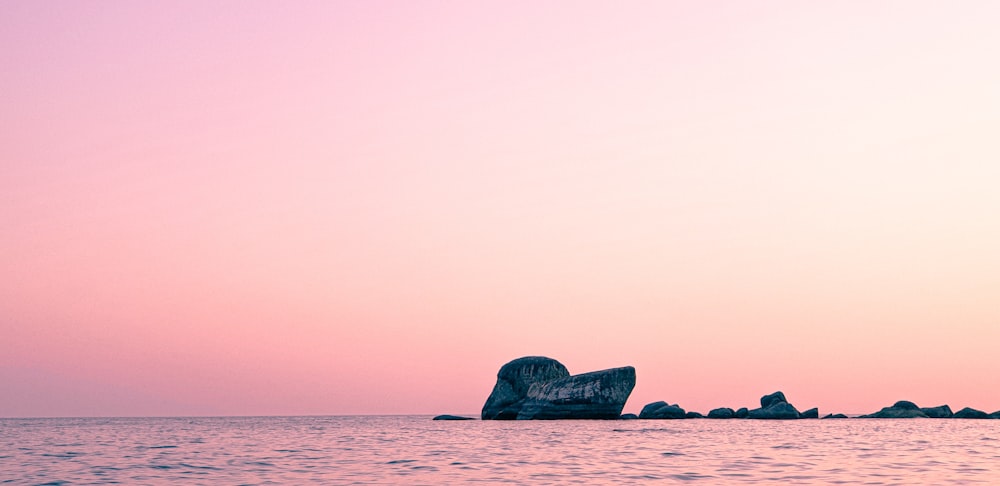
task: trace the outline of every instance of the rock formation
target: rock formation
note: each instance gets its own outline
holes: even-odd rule
[[[734,417],[735,413],[733,409],[726,407],[714,409],[708,413],[707,417],[711,419],[730,419]]]
[[[446,415],[440,415],[436,416],[431,420],[440,421],[455,421],[470,420],[474,420],[474,418],[468,417],[459,416],[444,414]]]
[[[635,383],[635,370],[631,366],[580,374],[543,383],[532,385],[516,418],[520,420],[539,419],[543,420],[560,419],[618,419]]]
[[[829,414],[821,418],[826,419],[844,419],[848,418],[847,416],[843,414],[838,413],[836,414]]]
[[[481,416],[482,420],[515,420],[532,384],[548,382],[560,378],[568,377],[569,373],[565,366],[553,359],[545,357],[524,357],[514,360],[502,366],[498,373],[496,383],[482,410]]]
[[[801,418],[796,408],[787,402],[783,393],[780,391],[764,396],[760,399],[761,408],[748,411],[748,418],[753,419],[787,420]]]
[[[635,384],[635,371],[633,367],[616,368],[570,376],[564,365],[553,359],[544,357],[524,357],[512,361],[501,367],[496,383],[482,410],[482,420],[577,419],[616,419],[620,417],[623,407]]]
[[[818,419],[819,415],[818,408],[812,408],[801,413],[799,418],[804,419]]]
[[[885,407],[879,411],[871,414],[861,416],[861,418],[926,418],[929,416],[912,402],[904,400],[897,402],[889,407]]]
[[[682,419],[686,418],[686,413],[684,409],[675,404],[671,405],[663,401],[658,401],[646,405],[641,411],[639,415],[639,419]]]
[[[991,419],[990,415],[982,411],[966,407],[961,410],[957,412],[953,415],[953,418],[966,419]]]
[[[948,405],[942,405],[937,407],[932,407],[920,408],[921,411],[930,418],[950,418],[954,415],[951,409]]]

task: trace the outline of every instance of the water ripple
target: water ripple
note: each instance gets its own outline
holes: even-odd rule
[[[0,419],[0,484],[293,484],[309,482],[339,484],[460,484],[472,482],[553,484],[666,482],[708,484],[786,483],[791,484],[1000,484],[1000,422],[855,420],[782,422],[738,421],[676,421],[663,428],[660,423],[643,421],[515,422],[433,422],[427,417],[235,417],[183,419]]]

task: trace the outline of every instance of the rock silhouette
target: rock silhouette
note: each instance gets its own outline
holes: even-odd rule
[[[564,365],[553,359],[545,357],[530,356],[516,359],[502,366],[497,374],[497,381],[481,412],[481,419],[486,420],[515,420],[532,384],[538,384],[569,376],[569,372]]]
[[[778,391],[768,395],[764,395],[760,400],[761,408],[767,408],[775,403],[782,402],[788,402],[785,396],[782,391]]]
[[[991,419],[990,415],[985,412],[967,407],[959,411],[954,414],[952,418],[965,419]]]
[[[639,419],[682,419],[686,418],[686,411],[677,404],[672,405],[662,401],[658,401],[646,405],[641,411],[639,415]]]
[[[819,415],[818,408],[812,408],[801,413],[799,418],[804,419],[818,419]]]
[[[801,418],[797,408],[788,403],[783,393],[779,391],[760,398],[761,408],[748,411],[748,418],[753,419],[778,420],[788,420]]]
[[[439,421],[441,420],[448,421],[474,420],[475,418],[459,416],[444,414],[446,415],[440,415],[436,416],[431,420]]]
[[[585,419],[618,419],[635,383],[635,370],[630,366],[581,374],[533,385],[529,390],[527,396],[516,418],[520,420]]]
[[[635,369],[629,366],[570,376],[564,365],[551,358],[533,356],[516,359],[502,366],[497,376],[497,381],[482,410],[482,420],[513,420],[590,419],[616,419],[620,417],[623,407],[635,384]]]
[[[928,417],[931,418],[952,418],[954,414],[951,409],[948,405],[942,405],[937,407],[928,407],[919,409]]]
[[[708,413],[707,417],[711,419],[730,419],[734,417],[735,413],[733,409],[726,407],[714,409]]]

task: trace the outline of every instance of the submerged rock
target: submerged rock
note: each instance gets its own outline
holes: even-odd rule
[[[444,414],[446,415],[441,415],[435,416],[432,420],[439,421],[437,420],[451,421],[472,420],[476,420],[473,418],[460,416],[450,415]]]
[[[801,413],[799,418],[804,419],[818,419],[819,415],[818,408],[812,408]]]
[[[730,419],[734,417],[735,413],[733,409],[726,407],[714,409],[708,413],[707,417],[711,419]]]
[[[954,414],[952,418],[965,419],[987,419],[991,418],[990,415],[982,411],[966,407],[959,411]]]
[[[684,409],[675,404],[671,405],[663,401],[659,401],[645,405],[639,415],[639,419],[682,419],[686,418],[686,413]]]
[[[631,420],[638,419],[638,415],[631,413],[625,413],[627,414],[622,414],[619,418],[619,419],[624,420]]]
[[[545,382],[532,384],[516,416],[516,420],[591,419],[618,419],[635,384],[636,377],[634,368],[630,366],[617,368],[574,375]]]
[[[749,410],[745,407],[740,407],[734,414],[735,418],[742,419],[748,418],[749,414]]]
[[[481,416],[482,420],[515,420],[532,384],[538,384],[569,376],[569,372],[564,365],[553,359],[545,357],[529,356],[516,359],[502,366],[498,373],[496,383],[482,410]]]
[[[930,407],[920,408],[921,411],[930,418],[950,418],[954,415],[952,411],[948,405],[942,405],[937,407]]]

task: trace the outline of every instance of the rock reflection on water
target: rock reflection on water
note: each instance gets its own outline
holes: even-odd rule
[[[383,416],[375,417],[277,417],[98,419],[0,419],[0,484],[167,484],[262,484],[266,483],[381,484],[429,484],[483,482],[554,484],[573,482],[603,483],[674,482],[710,484],[773,482],[793,484],[1000,484],[1000,422],[963,420],[884,420],[874,419],[778,422],[734,420],[497,422],[493,421],[431,421],[429,416]]]

